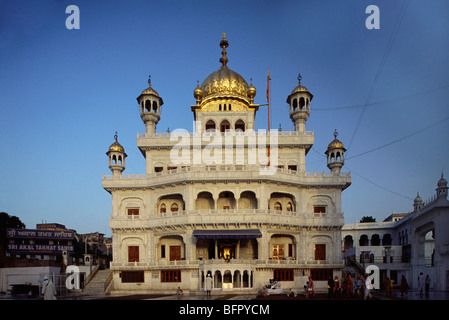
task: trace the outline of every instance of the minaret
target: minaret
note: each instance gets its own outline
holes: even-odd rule
[[[115,141],[109,148],[108,152],[105,154],[109,157],[108,158],[109,167],[112,172],[113,178],[119,177],[121,174],[125,169],[125,159],[127,156],[124,149],[117,140],[118,139],[117,132],[116,132],[115,136],[114,134]]]
[[[436,191],[437,193],[437,199],[447,199],[448,193],[447,181],[444,177],[442,172],[441,174],[441,177],[439,181],[438,182]]]
[[[346,150],[344,147],[343,143],[337,139],[338,133],[335,129],[334,136],[334,140],[329,144],[327,149],[325,153],[327,157],[327,165],[328,167],[331,171],[333,175],[339,175],[342,167],[343,167],[344,163],[344,154]]]
[[[156,126],[160,119],[161,113],[161,107],[163,104],[163,100],[155,90],[151,86],[151,77],[150,75],[148,81],[149,87],[143,91],[137,98],[140,108],[140,114],[141,118],[145,125],[146,129],[146,133],[156,133]]]
[[[313,97],[313,95],[309,92],[307,88],[301,85],[302,76],[299,73],[298,78],[298,85],[291,93],[287,98],[287,102],[290,107],[290,117],[293,122],[295,126],[295,131],[300,132],[305,132],[305,124],[310,114],[310,103]]]
[[[421,197],[420,196],[418,191],[416,198],[414,200],[414,211],[418,211],[421,210],[422,206],[423,206],[423,202]]]

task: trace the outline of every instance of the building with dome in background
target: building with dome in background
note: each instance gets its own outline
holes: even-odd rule
[[[294,125],[295,131],[255,130],[255,117],[260,105],[255,103],[256,88],[239,74],[229,68],[226,49],[229,44],[224,35],[219,45],[222,49],[221,66],[193,89],[195,101],[191,108],[195,125],[194,132],[175,130],[170,133],[158,133],[156,127],[163,114],[163,99],[148,80],[149,85],[137,98],[141,118],[145,126],[145,133],[137,135],[137,145],[146,162],[146,172],[142,174],[124,174],[126,154],[117,137],[107,153],[111,175],[103,176],[102,186],[112,197],[110,224],[112,232],[113,259],[111,266],[114,292],[174,292],[179,286],[184,292],[199,293],[204,292],[206,276],[210,275],[213,280],[213,292],[257,292],[272,280],[281,281],[283,288],[303,288],[309,275],[313,277],[316,288],[326,290],[329,276],[341,278],[344,265],[342,242],[343,213],[341,205],[341,194],[351,183],[350,174],[343,171],[345,149],[336,132],[325,153],[329,172],[305,172],[306,156],[315,142],[313,131],[306,131],[305,126],[311,111],[312,93],[299,82],[286,99],[285,115],[289,115]]]

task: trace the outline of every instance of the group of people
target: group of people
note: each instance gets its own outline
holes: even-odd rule
[[[366,276],[362,275],[354,282],[351,274],[348,274],[341,282],[337,275],[333,280],[330,275],[328,281],[328,299],[339,298],[358,298],[366,300],[367,299],[372,299],[371,291],[372,287],[371,283],[371,279]]]

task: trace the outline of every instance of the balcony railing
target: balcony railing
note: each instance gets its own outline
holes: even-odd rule
[[[214,131],[209,131],[201,133],[202,136],[213,136],[217,135],[226,136],[269,136],[269,132],[265,131],[239,131],[227,130],[226,132]],[[158,138],[183,137],[192,137],[196,136],[196,133],[188,132],[173,132],[169,133],[150,133],[138,134],[137,138],[141,139],[146,138]],[[315,132],[311,131],[306,131],[302,132],[294,131],[277,131],[277,136],[313,136]],[[274,134],[274,130],[272,133]]]
[[[267,223],[283,225],[311,227],[324,227],[339,226],[344,224],[343,213],[326,214],[323,216],[317,216],[310,212],[304,213],[293,211],[283,211],[264,209],[222,209],[218,210],[210,209],[208,210],[185,210],[162,213],[150,216],[144,215],[110,216],[110,226],[112,229],[119,228],[146,228],[165,227],[173,225],[198,224],[204,224],[211,223],[215,224],[226,223],[249,224]]]
[[[180,260],[170,261],[164,260],[145,262],[111,262],[111,269],[114,270],[124,269],[135,270],[142,270],[160,268],[167,268],[171,269],[176,268],[197,268],[209,266],[218,267],[248,267],[252,268],[263,267],[272,267],[274,268],[279,266],[286,267],[316,268],[321,267],[341,267],[345,264],[343,260],[303,260],[287,259],[283,260],[271,259],[231,259],[228,261],[221,259],[207,259],[205,260]]]
[[[186,174],[190,173],[194,174],[198,173],[219,172],[230,172],[233,177],[235,173],[241,175],[242,171],[247,175],[243,178],[260,178],[259,174],[262,167],[258,165],[243,165],[216,165],[194,166],[186,166],[169,170],[146,174],[136,174],[122,175],[118,176],[118,180],[137,180],[152,181],[157,177],[168,177],[172,176],[179,178],[179,174]],[[344,178],[350,177],[350,172],[340,172],[339,176],[334,176],[329,172],[305,172],[283,168],[278,168],[276,172],[272,175],[279,177],[279,175],[287,177],[292,176],[295,180],[299,177],[302,177],[306,182],[310,177],[335,178],[341,177]],[[112,180],[114,176],[110,175],[103,175],[103,180]],[[212,179],[217,179],[217,176],[213,176]],[[267,175],[264,177],[268,177],[271,175]]]

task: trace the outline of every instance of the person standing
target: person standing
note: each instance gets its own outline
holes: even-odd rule
[[[44,297],[44,300],[56,300],[56,295],[57,293],[54,285],[51,279],[50,280],[48,275],[45,275],[43,281],[42,293]]]
[[[333,294],[334,282],[331,275],[330,277],[329,275],[328,280],[328,299],[332,299],[331,298]]]
[[[212,283],[212,279],[210,275],[211,274],[207,274],[206,281],[206,292],[207,296],[211,296]]]
[[[405,292],[405,294],[407,298],[408,291],[408,287],[409,289],[407,281],[404,275],[402,275],[400,287],[401,292],[401,296],[402,298]]]
[[[429,275],[426,275],[425,282],[425,293],[427,297],[429,295],[430,283],[431,282],[430,277]]]
[[[370,277],[366,277],[364,285],[364,300],[366,300],[369,296],[369,299],[372,299],[372,296],[370,292],[372,285]]]
[[[425,281],[422,271],[418,277],[418,292],[417,294],[421,295],[423,293],[424,287],[424,281]]]
[[[391,297],[392,293],[391,281],[389,277],[387,276],[384,281],[385,288],[386,292],[386,297]]]
[[[306,295],[307,300],[309,297],[311,293],[313,297],[314,296],[315,296],[314,288],[314,284],[311,276],[309,276],[308,287]]]

